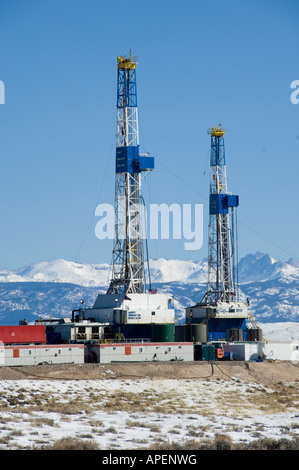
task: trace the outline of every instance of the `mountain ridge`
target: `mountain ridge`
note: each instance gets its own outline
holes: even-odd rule
[[[80,302],[83,298],[86,306],[92,306],[97,294],[106,292],[112,268],[106,263],[96,264],[78,263],[61,259],[46,262],[34,263],[15,270],[0,269],[0,324],[7,324],[26,318],[31,321],[41,317],[53,317],[70,316],[72,310],[80,307]],[[299,317],[299,263],[294,259],[284,262],[275,259],[267,254],[258,252],[254,254],[248,254],[239,261],[239,284],[241,299],[249,298],[252,312],[258,320],[275,322],[284,321],[297,321]],[[150,266],[151,286],[161,291],[174,295],[177,317],[183,319],[185,307],[201,300],[206,290],[208,267],[206,259],[195,261],[169,260],[165,258],[150,259]]]
[[[111,272],[111,266],[106,263],[95,264],[81,263],[59,259],[56,260],[33,263],[14,270],[9,270],[5,268],[0,269],[0,282],[51,282],[72,283],[87,286],[99,286],[108,285]],[[257,282],[266,281],[284,276],[299,278],[299,261],[292,258],[287,262],[277,260],[269,255],[257,251],[255,254],[249,254],[241,258],[238,267],[240,283]],[[149,259],[151,282],[184,282],[203,283],[207,281],[208,266],[206,258],[199,261],[160,258],[156,259]],[[147,274],[147,268],[145,265],[145,270]]]

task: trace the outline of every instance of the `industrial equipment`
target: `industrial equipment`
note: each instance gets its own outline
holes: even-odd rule
[[[186,315],[187,323],[203,323],[207,325],[208,331],[208,340],[232,340],[227,335],[234,331],[238,340],[246,339],[246,321],[250,317],[247,304],[239,300],[237,268],[237,208],[239,204],[239,196],[228,193],[227,184],[224,139],[225,129],[220,125],[207,130],[211,138],[210,165],[209,223],[208,236],[208,275],[207,290],[202,300],[197,304],[186,309]]]
[[[122,292],[127,293],[143,293],[145,288],[143,255],[142,218],[141,181],[142,175],[154,169],[154,158],[140,154],[138,123],[137,90],[136,75],[136,58],[132,58],[131,51],[129,58],[118,57],[117,102],[117,119],[115,185],[115,236],[113,250],[113,273],[108,292],[110,294]]]
[[[113,338],[117,337],[151,339],[153,324],[175,324],[175,315],[172,297],[167,294],[158,293],[150,287],[146,290],[144,263],[144,250],[143,243],[146,238],[143,228],[142,220],[144,206],[141,191],[141,181],[145,174],[154,169],[154,158],[140,153],[138,122],[137,91],[136,71],[137,61],[130,52],[129,57],[118,56],[117,61],[117,124],[116,147],[115,180],[115,223],[113,253],[112,277],[106,294],[99,294],[92,308],[78,310],[78,316],[82,319],[111,325]]]

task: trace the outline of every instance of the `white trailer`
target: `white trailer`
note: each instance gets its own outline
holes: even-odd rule
[[[298,340],[293,342],[265,342],[263,346],[263,351],[265,359],[274,360],[280,360],[293,361],[298,363],[299,357],[299,344]]]
[[[2,345],[0,348],[0,366],[20,366],[44,364],[83,364],[85,361],[85,349],[84,345],[75,344],[69,345],[62,344],[60,345],[16,345],[6,346]]]
[[[232,343],[224,344],[223,347],[224,353],[225,355],[229,354],[231,360],[244,361],[254,361],[261,360],[263,356],[262,343],[253,343],[250,342],[246,343]]]
[[[183,343],[179,342],[173,343],[135,343],[129,342],[127,343],[95,344],[87,345],[87,362],[105,363],[120,362],[129,362],[180,361],[194,361],[194,345],[192,342],[188,343]]]
[[[267,360],[282,360],[299,362],[299,342],[245,342],[243,343],[228,343],[223,346],[224,353],[229,353],[232,360],[248,361]]]

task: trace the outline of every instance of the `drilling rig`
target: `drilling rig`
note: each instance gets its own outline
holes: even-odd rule
[[[237,259],[237,208],[239,204],[239,196],[228,193],[224,141],[225,129],[220,125],[207,130],[211,138],[210,167],[208,250],[208,279],[206,292],[202,300],[195,305],[186,309],[186,322],[193,324],[199,323],[207,326],[207,340],[241,340],[246,339],[246,322],[250,315],[246,302],[240,302],[238,288]]]
[[[108,293],[144,293],[145,287],[143,253],[142,213],[141,186],[141,178],[149,171],[154,170],[154,158],[140,155],[138,124],[137,89],[136,76],[136,58],[132,58],[131,51],[129,58],[118,56],[117,105],[116,163],[115,190],[115,237],[113,251],[113,272]]]
[[[153,325],[171,325],[174,330],[175,316],[172,296],[164,293],[159,293],[154,289],[146,289],[144,264],[143,243],[146,239],[146,235],[143,229],[143,214],[144,206],[141,191],[141,181],[145,174],[154,169],[154,157],[140,153],[138,119],[136,68],[138,60],[130,53],[129,57],[118,56],[117,61],[117,121],[115,175],[115,221],[112,274],[109,286],[106,294],[99,294],[92,308],[76,310],[76,319],[106,324],[109,337],[144,339],[151,339]]]

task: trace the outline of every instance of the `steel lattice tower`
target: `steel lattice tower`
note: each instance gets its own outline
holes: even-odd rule
[[[115,231],[113,251],[113,271],[108,293],[144,293],[145,287],[143,253],[142,213],[141,194],[141,173],[150,170],[154,169],[154,157],[141,156],[139,152],[138,109],[137,104],[136,59],[132,58],[131,51],[129,58],[118,56],[117,93],[117,122],[116,147],[115,206]]]
[[[235,233],[236,223],[236,208],[239,203],[239,196],[228,194],[227,189],[226,166],[225,159],[224,138],[225,130],[220,126],[207,130],[211,137],[210,170],[210,191],[209,214],[209,241],[208,264],[208,280],[207,301],[211,303],[236,301],[236,284],[235,265],[236,237]]]

